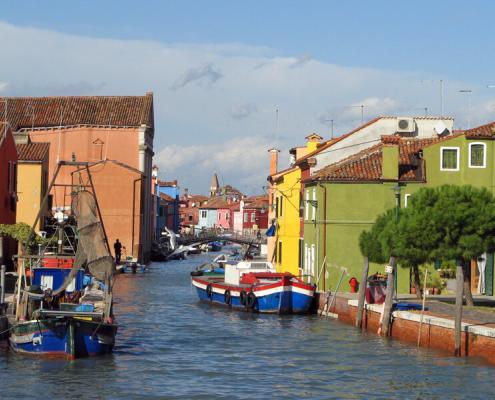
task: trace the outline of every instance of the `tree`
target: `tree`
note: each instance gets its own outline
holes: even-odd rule
[[[467,305],[473,305],[468,268],[470,261],[480,256],[484,253],[493,251],[495,247],[495,203],[492,194],[484,188],[480,189],[469,186],[460,186],[446,185],[433,189],[424,188],[412,196],[408,216],[402,221],[400,240],[408,241],[402,244],[407,252],[414,254],[423,254],[431,261],[436,259],[443,260],[456,260],[457,264],[456,312],[455,323],[455,354],[460,356],[462,312],[462,299],[464,293]]]

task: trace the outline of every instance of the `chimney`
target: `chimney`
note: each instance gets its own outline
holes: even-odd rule
[[[389,180],[397,180],[399,177],[399,149],[400,137],[396,136],[382,136],[381,139],[383,144],[382,149],[382,179]]]
[[[306,146],[306,154],[315,151],[323,139],[322,137],[315,133],[313,133],[305,137],[306,141],[307,141]]]
[[[280,150],[273,148],[267,151],[270,153],[270,170],[269,174],[272,175],[276,174],[278,169],[278,154],[280,151]]]

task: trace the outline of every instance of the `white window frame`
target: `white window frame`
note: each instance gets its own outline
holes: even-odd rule
[[[411,195],[412,194],[405,194],[404,197],[404,208],[407,208],[408,206],[408,202]]]
[[[443,171],[459,171],[460,165],[460,148],[458,147],[441,147],[440,150],[440,170]],[[446,150],[456,150],[457,152],[457,161],[456,159],[457,165],[455,169],[446,168],[443,168],[443,151]]]
[[[254,223],[256,222],[256,216],[255,212],[252,212],[251,215],[251,222]]]
[[[469,143],[468,150],[468,167],[471,168],[486,168],[486,162],[487,154],[486,147],[486,143],[480,142],[471,142],[473,143]],[[483,165],[481,166],[473,166],[471,163],[471,149],[472,145],[482,145],[483,147]]]

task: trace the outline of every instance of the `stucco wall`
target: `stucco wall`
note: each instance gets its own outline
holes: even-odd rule
[[[311,168],[311,173],[337,161],[341,160],[378,143],[382,135],[391,135],[397,133],[397,117],[384,117],[375,122],[368,125],[336,143],[329,148],[314,156],[317,162],[315,167]],[[437,137],[434,127],[440,120],[431,118],[415,118],[416,126],[416,131],[411,134],[402,134],[402,136],[415,137]],[[446,118],[441,120],[447,128],[451,133],[453,128],[453,119]]]
[[[26,163],[20,162],[18,165],[18,197],[16,222],[23,222],[32,227],[40,208],[42,197],[42,163]],[[36,229],[40,230],[40,222],[37,223]]]
[[[278,213],[277,220],[277,227],[276,242],[278,243],[274,250],[278,252],[277,248],[279,243],[282,243],[282,263],[278,258],[275,264],[278,271],[282,272],[286,271],[299,276],[299,247],[300,231],[299,208],[300,201],[301,173],[299,168],[284,175],[283,182],[278,182],[276,189],[275,196],[279,198],[283,198],[282,215]],[[272,255],[268,254],[270,260]]]

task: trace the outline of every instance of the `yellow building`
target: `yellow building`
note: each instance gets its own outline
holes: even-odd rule
[[[295,163],[316,149],[322,138],[314,133],[306,137],[307,142],[306,146],[290,149],[292,167],[275,173],[278,160],[277,150],[271,150],[269,185],[269,207],[276,224],[276,235],[268,240],[268,260],[274,262],[278,272],[289,272],[295,275],[302,275],[302,258],[301,253],[303,234],[300,213],[302,208],[301,199],[301,168]]]
[[[16,214],[16,223],[23,222],[31,226],[33,225],[48,187],[48,169],[49,143],[32,143],[27,141],[24,143],[16,143],[18,155],[17,180],[17,194],[18,198]],[[44,213],[41,219],[36,226],[37,231],[43,230],[44,224],[44,218],[48,213]],[[51,206],[47,203],[46,211]]]

